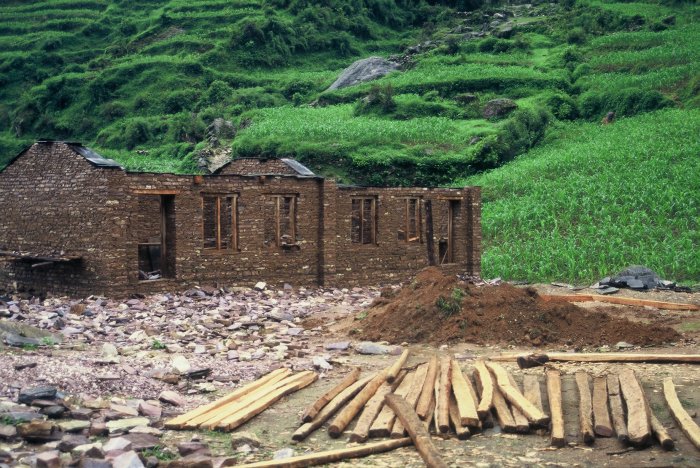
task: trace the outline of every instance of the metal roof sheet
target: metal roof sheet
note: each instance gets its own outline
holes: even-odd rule
[[[316,174],[305,166],[299,162],[293,159],[287,158],[280,158],[280,160],[300,175],[307,176],[313,176]]]
[[[82,156],[97,167],[113,168],[124,169],[120,164],[115,161],[111,159],[105,158],[91,149],[81,145],[73,143],[69,143],[68,146],[74,151]]]

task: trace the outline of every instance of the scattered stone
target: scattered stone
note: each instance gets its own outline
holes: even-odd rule
[[[263,281],[259,281],[252,287],[257,291],[264,291],[268,284]]]
[[[109,343],[104,343],[102,347],[101,357],[103,358],[101,362],[108,363],[119,363],[120,359],[119,354],[117,348],[113,344]]]
[[[89,420],[68,420],[66,421],[62,421],[58,423],[61,430],[65,432],[72,433],[79,432],[85,429],[88,429],[91,425]]]
[[[88,421],[90,420],[94,411],[89,408],[76,408],[70,411],[71,417],[77,420]]]
[[[106,453],[117,451],[129,451],[132,447],[132,442],[124,437],[117,437],[108,440],[103,446],[102,450]]]
[[[123,453],[112,460],[112,464],[113,468],[145,468],[138,455],[135,451],[130,451]]]
[[[214,465],[211,457],[205,455],[201,455],[198,453],[194,453],[178,460],[173,461],[168,464],[168,468],[213,468]]]
[[[257,436],[250,432],[243,431],[232,434],[231,439],[231,445],[234,450],[244,445],[248,445],[252,447],[260,447],[261,443]]]
[[[18,402],[29,405],[35,400],[51,400],[56,398],[57,390],[55,387],[47,386],[41,386],[21,390],[18,398]]]
[[[7,440],[15,438],[17,435],[17,431],[15,427],[16,426],[8,425],[0,425],[0,440]]]
[[[278,311],[274,311],[267,316],[272,319],[280,322],[285,321],[293,321],[294,317],[292,314],[286,312]]]
[[[14,365],[15,370],[19,371],[22,370],[30,368],[34,368],[38,365],[37,364],[36,362],[32,362],[28,363],[19,363]]]
[[[174,371],[180,374],[184,374],[190,370],[191,366],[188,360],[184,356],[180,355],[175,355],[171,361],[171,366]]]
[[[48,417],[48,418],[55,419],[61,418],[66,412],[68,410],[64,406],[56,405],[51,405],[53,406],[48,406],[41,409],[40,412]]]
[[[622,341],[615,344],[615,348],[620,349],[626,349],[632,348],[636,347],[632,344]]]
[[[275,460],[279,460],[293,457],[295,453],[293,449],[291,448],[284,448],[275,452],[273,457]]]
[[[81,459],[79,464],[79,468],[112,468],[112,465],[110,461],[94,458],[88,458],[86,457]]]
[[[323,357],[317,356],[312,358],[312,362],[314,366],[323,370],[332,370],[333,366],[328,363]]]
[[[130,418],[110,421],[106,423],[109,434],[113,434],[125,432],[132,428],[142,425],[148,425],[150,421],[146,418],[142,417],[136,417],[134,418]]]
[[[182,442],[177,445],[178,453],[179,451],[180,456],[184,457],[191,454],[195,453],[199,453],[201,455],[210,455],[209,449],[207,445],[201,442]],[[208,453],[203,453],[206,451]]]
[[[85,436],[79,435],[73,435],[69,434],[62,437],[57,447],[59,451],[64,452],[71,452],[77,447],[91,443]]]
[[[12,411],[3,414],[3,416],[9,420],[17,422],[28,422],[36,420],[42,420],[47,419],[45,415],[36,412],[22,411]]]
[[[484,107],[482,114],[485,119],[499,118],[507,115],[518,107],[516,102],[512,100],[505,98],[499,98],[488,101]]]
[[[161,392],[158,398],[158,400],[171,404],[175,406],[182,406],[186,404],[185,398],[181,395],[174,391],[168,390]]]
[[[60,468],[62,464],[59,451],[55,450],[39,453],[36,457],[36,468]]]
[[[95,421],[90,425],[89,432],[89,436],[106,436],[108,433],[108,429],[105,422],[99,421]]]
[[[161,405],[143,401],[139,403],[138,411],[142,416],[151,417],[149,418],[159,419],[162,414],[162,410]]]
[[[349,349],[350,343],[349,341],[344,341],[342,342],[328,343],[323,347],[327,350],[331,350],[344,351],[348,349]]]
[[[26,423],[20,424],[17,427],[17,432],[20,437],[30,442],[38,442],[40,443],[61,440],[62,434],[58,428],[53,422],[43,421],[35,421],[37,420]]]
[[[336,80],[327,90],[339,89],[355,85],[361,83],[378,79],[390,73],[399,69],[399,65],[395,62],[391,62],[381,57],[370,57],[356,61],[344,70]]]
[[[297,336],[303,332],[304,330],[303,328],[293,327],[288,329],[287,328],[286,334],[289,335],[293,336]]]
[[[115,413],[116,413],[117,418],[128,417],[134,417],[139,415],[138,409],[131,407],[123,405],[111,404],[109,409]]]
[[[602,295],[607,295],[614,294],[620,291],[618,290],[620,289],[613,287],[604,287],[600,289],[599,288],[598,293]]]
[[[373,342],[361,342],[354,345],[354,349],[360,354],[375,355],[392,354],[392,347]]]
[[[130,433],[121,437],[129,441],[132,443],[131,449],[138,452],[145,450],[153,449],[155,447],[161,445],[160,439],[154,435],[147,433],[139,433],[135,432],[136,428],[132,430],[131,429]]]

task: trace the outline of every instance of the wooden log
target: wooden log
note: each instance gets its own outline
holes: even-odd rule
[[[388,380],[381,385],[377,391],[367,403],[361,413],[350,437],[350,442],[365,442],[369,437],[369,433],[370,427],[384,405],[384,396],[389,393],[394,389],[394,383],[389,383]],[[397,375],[394,381],[398,384],[406,373],[404,370]]]
[[[385,369],[377,374],[340,412],[334,419],[328,429],[329,435],[334,438],[338,438],[353,419],[376,392],[380,386],[385,382],[387,369]]]
[[[471,379],[468,375],[464,375],[467,390],[471,396],[473,402],[477,405],[480,400],[478,395],[471,381]],[[476,421],[474,425],[468,426],[470,429],[470,431],[480,431],[482,428],[482,422],[479,416]],[[478,411],[476,415],[478,416]]]
[[[474,365],[476,373],[475,377],[481,389],[480,392],[480,400],[477,408],[477,412],[482,420],[487,415],[493,406],[493,401],[494,383],[490,373],[483,360],[477,360]]]
[[[425,420],[431,401],[433,398],[433,391],[436,378],[438,374],[438,362],[437,355],[434,355],[429,362],[426,377],[416,407],[416,411],[421,419]]]
[[[268,383],[254,391],[249,393],[238,399],[212,410],[185,423],[180,427],[187,429],[201,428],[211,430],[221,421],[227,417],[244,409],[256,401],[286,385],[306,376],[308,374],[301,373],[293,375],[278,376],[268,382]]]
[[[294,433],[291,438],[295,441],[302,441],[315,430],[319,428],[334,414],[357,394],[374,376],[367,376],[353,384],[344,390],[326,405],[323,408],[310,422],[302,424]]]
[[[424,200],[424,204],[426,216],[426,242],[427,254],[428,266],[436,265],[435,255],[434,240],[434,230],[432,210],[432,201],[428,199]]]
[[[486,413],[480,414],[480,420],[482,428],[483,429],[493,428],[495,425],[492,413],[489,409]],[[472,377],[474,378],[477,395],[479,401],[482,401],[483,392],[483,388],[479,379],[476,369],[474,369],[472,373]]]
[[[580,430],[584,443],[588,445],[592,445],[595,439],[593,427],[593,409],[590,385],[590,377],[586,372],[580,371],[575,373],[575,380],[578,388],[579,400],[579,418]]]
[[[671,354],[649,353],[550,353],[546,355],[550,361],[565,362],[635,362],[658,363],[682,363],[695,364],[700,363],[700,354]],[[504,354],[497,356],[491,357],[490,360],[498,362],[509,362],[516,361],[518,357],[527,356],[522,354]]]
[[[697,449],[700,449],[700,429],[683,407],[678,398],[672,378],[668,378],[664,379],[663,384],[664,396],[674,418],[683,432]]]
[[[510,383],[507,373],[503,367],[496,363],[490,362],[485,362],[487,367],[493,374],[496,378],[496,382],[499,389],[505,398],[513,405],[523,412],[530,422],[536,425],[546,424],[549,419],[545,414],[531,403],[515,388]]]
[[[354,458],[365,457],[374,454],[386,452],[413,444],[411,438],[407,437],[402,439],[398,439],[365,444],[355,447],[321,452],[292,457],[279,460],[274,460],[264,461],[241,465],[235,465],[240,468],[300,468],[318,465],[324,465],[348,459]]]
[[[666,429],[652,412],[650,412],[650,422],[652,431],[654,435],[664,450],[669,451],[673,450],[675,447],[675,443]]]
[[[513,417],[515,425],[515,433],[528,433],[530,427],[529,422],[527,418],[522,411],[520,411],[516,406],[511,405],[511,410]],[[513,376],[508,372],[508,377],[511,385],[518,390],[520,390]]]
[[[651,432],[649,412],[646,403],[644,392],[633,370],[628,368],[621,371],[619,375],[620,389],[625,401],[627,410],[627,429],[629,437],[629,443],[636,447],[646,447],[651,441]]]
[[[409,350],[407,349],[402,352],[402,354],[389,369],[387,373],[387,382],[392,383],[395,381],[398,375],[401,370],[407,359],[409,354]]]
[[[417,367],[413,383],[405,399],[413,409],[415,408],[423,387],[428,369],[428,364],[427,363]],[[392,438],[401,438],[405,436],[406,432],[401,421],[397,419],[394,423],[390,436]]]
[[[360,367],[355,367],[340,383],[328,391],[320,397],[310,406],[305,411],[302,416],[302,422],[310,422],[319,412],[326,405],[334,398],[347,388],[349,387],[359,379],[360,373]]]
[[[629,443],[629,438],[621,393],[620,391],[619,378],[617,374],[608,374],[607,379],[607,388],[613,426],[618,439],[619,440],[624,443]]]
[[[469,391],[466,379],[458,363],[453,358],[451,361],[451,377],[453,394],[456,401],[461,426],[479,426],[479,417],[476,408],[477,402],[475,402],[472,392]]]
[[[524,389],[523,393],[525,397],[529,401],[539,409],[544,412],[544,409],[540,384],[538,376],[530,374],[525,374],[523,380],[523,385]]]
[[[399,396],[394,394],[390,394],[386,396],[386,403],[394,412],[406,428],[416,448],[423,459],[427,467],[432,468],[446,468],[447,464],[442,460],[437,449],[433,443],[430,435],[415,412],[405,400]]]
[[[692,304],[669,302],[641,299],[619,296],[589,295],[539,295],[545,301],[585,302],[596,301],[610,303],[643,307],[648,306],[660,309],[671,310],[700,310],[700,306]]]
[[[203,415],[215,409],[219,408],[248,394],[267,384],[276,381],[275,378],[280,380],[291,374],[290,369],[282,368],[271,372],[259,379],[250,383],[211,403],[196,408],[184,414],[180,415],[165,422],[166,429],[179,429],[187,422],[195,418]]]
[[[551,416],[551,437],[550,442],[552,446],[559,447],[564,447],[566,443],[562,405],[561,380],[560,372],[551,369],[546,372],[547,391]]]
[[[503,432],[511,433],[516,431],[516,424],[511,411],[505,399],[501,393],[498,387],[494,387],[493,392],[493,406],[496,416],[497,421]]]
[[[266,409],[274,403],[284,396],[299,390],[313,383],[319,376],[314,372],[301,372],[299,378],[259,399],[254,404],[235,414],[230,416],[222,421],[217,425],[218,428],[230,431],[235,429]]]
[[[447,433],[449,430],[449,400],[451,392],[451,362],[449,356],[442,356],[440,363],[440,381],[437,402],[438,424],[437,426],[440,433]]]
[[[594,378],[593,385],[593,396],[592,401],[594,421],[594,431],[597,436],[604,437],[611,437],[613,434],[613,430],[608,408],[608,401],[607,380],[607,376],[599,376]]]
[[[471,433],[468,427],[462,425],[461,418],[459,412],[458,405],[453,395],[451,396],[449,410],[451,423],[459,440],[465,440],[471,437]]]
[[[377,417],[370,427],[369,436],[373,438],[378,437],[389,437],[395,421],[396,420],[396,416],[392,409],[385,404]],[[409,392],[413,384],[415,372],[411,372],[405,376],[394,393],[404,398]]]
[[[431,400],[426,418],[424,421],[424,425],[426,429],[426,430],[430,431],[430,428],[433,422],[433,416],[435,411],[436,403],[435,399],[433,397]]]

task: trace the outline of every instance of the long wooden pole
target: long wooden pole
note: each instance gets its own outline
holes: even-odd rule
[[[547,388],[551,417],[551,445],[557,447],[562,447],[566,445],[562,404],[561,379],[560,373],[555,370],[548,370],[546,373]]]
[[[429,266],[436,265],[435,257],[434,238],[433,216],[432,209],[432,200],[425,200],[424,203],[426,215],[426,243],[428,264]]]
[[[387,379],[386,377],[387,382],[392,383],[395,381],[401,369],[405,363],[407,359],[409,354],[409,350],[407,349],[402,352],[401,356],[397,360],[389,369],[387,373]]]
[[[578,388],[579,398],[579,420],[581,433],[584,443],[588,445],[592,445],[595,439],[593,427],[593,407],[590,386],[590,377],[586,372],[580,371],[575,373],[575,380]]]
[[[395,439],[379,442],[365,444],[350,448],[327,451],[299,456],[278,460],[272,460],[240,465],[235,465],[241,468],[300,468],[318,465],[323,465],[336,462],[347,459],[365,457],[374,454],[390,451],[402,447],[408,446],[412,444],[411,438],[408,437],[400,439]]]
[[[592,400],[594,420],[594,431],[597,436],[604,437],[610,437],[613,435],[613,431],[608,408],[608,401],[607,380],[606,376],[599,376],[594,378],[593,387],[593,396]]]
[[[309,407],[307,409],[302,416],[302,422],[310,422],[318,414],[320,410],[339,394],[358,380],[360,375],[360,367],[355,367],[340,383],[321,396]]]
[[[350,436],[350,442],[366,442],[369,437],[369,430],[374,420],[381,410],[384,403],[384,396],[392,391],[394,384],[385,381],[364,407]],[[396,378],[400,379],[401,375]]]
[[[449,430],[449,400],[451,392],[451,362],[449,356],[442,356],[440,364],[441,370],[440,377],[440,381],[438,397],[438,428],[441,433],[447,433]]]
[[[627,427],[629,438],[629,443],[637,447],[643,447],[648,445],[651,441],[651,432],[649,411],[646,404],[646,399],[641,385],[634,372],[630,367],[621,371],[619,375],[620,386],[627,408]]]
[[[499,389],[503,395],[511,404],[515,406],[524,413],[528,420],[537,425],[545,424],[549,418],[540,410],[531,403],[515,388],[511,385],[507,373],[504,368],[497,364],[490,362],[486,362],[486,365],[490,371],[492,371],[496,379]]]
[[[700,449],[700,428],[693,420],[683,407],[678,398],[672,378],[664,378],[663,385],[664,396],[674,418],[684,433],[697,449]]]
[[[451,364],[452,387],[460,419],[461,426],[476,426],[480,423],[476,408],[476,404],[471,393],[468,389],[466,379],[456,360],[452,359]]]
[[[594,301],[643,307],[646,306],[662,309],[671,310],[689,310],[693,311],[700,310],[700,306],[693,304],[668,302],[617,296],[591,295],[539,295],[545,301],[585,302],[590,302]]]
[[[483,420],[493,406],[493,401],[494,383],[490,373],[486,367],[484,361],[480,360],[477,360],[474,365],[477,379],[480,383],[481,392],[481,397],[476,411]]]
[[[334,438],[339,438],[343,431],[362,408],[376,392],[385,380],[387,371],[386,369],[377,374],[358,394],[334,419],[328,430],[330,436]]]
[[[419,398],[416,407],[416,411],[421,419],[425,420],[432,400],[435,383],[436,378],[438,374],[438,360],[437,355],[433,355],[429,363],[427,372]]]
[[[607,389],[610,406],[612,422],[618,440],[624,443],[629,443],[629,438],[620,388],[619,382],[619,378],[617,374],[608,374],[607,379]]]
[[[690,363],[695,364],[700,363],[700,354],[677,354],[625,353],[550,353],[546,355],[550,361],[569,362],[635,362],[658,363]],[[518,357],[527,357],[527,354],[506,354],[488,358],[493,361],[506,362],[516,361]]]
[[[447,464],[442,460],[437,449],[433,443],[430,435],[415,412],[405,400],[398,395],[388,394],[385,398],[386,403],[394,412],[402,422],[422,458],[428,468],[447,468]]]
[[[424,384],[428,368],[428,364],[426,363],[417,367],[416,370],[413,383],[405,399],[411,407],[415,408]],[[390,435],[391,438],[401,438],[404,436],[405,430],[401,421],[397,419],[395,422]]]

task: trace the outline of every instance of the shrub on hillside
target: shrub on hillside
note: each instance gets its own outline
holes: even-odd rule
[[[379,114],[388,114],[393,112],[397,106],[393,96],[393,89],[391,85],[384,86],[374,85],[370,88],[368,95],[362,98],[357,101],[354,110],[354,115]]]
[[[570,96],[562,93],[558,93],[550,96],[545,101],[545,105],[552,114],[557,118],[561,120],[571,120],[576,119],[579,115],[578,105],[574,99]]]
[[[172,114],[180,112],[184,110],[191,110],[194,106],[199,94],[195,89],[184,89],[182,90],[178,90],[168,94],[163,101],[164,111],[169,114]]]
[[[617,116],[629,116],[644,112],[648,112],[666,107],[672,106],[673,102],[658,91],[654,90],[628,89],[621,90],[589,91],[581,95],[579,99],[579,107],[582,116],[586,118],[599,119],[608,112],[615,112]]]

